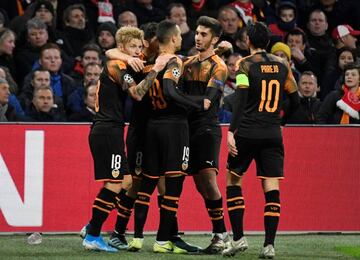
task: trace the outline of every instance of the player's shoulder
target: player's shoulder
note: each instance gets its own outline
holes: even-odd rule
[[[120,68],[118,69],[123,70],[127,69],[127,65],[124,61],[118,60],[108,60],[106,64],[108,68],[109,67],[115,67],[113,66]]]
[[[182,59],[178,56],[176,55],[173,56],[175,57],[170,58],[168,62],[168,64],[177,64],[181,66],[183,63]]]
[[[226,68],[226,64],[225,62],[222,58],[215,54],[216,55],[211,56],[211,59],[217,64],[215,65],[221,66],[225,66]]]

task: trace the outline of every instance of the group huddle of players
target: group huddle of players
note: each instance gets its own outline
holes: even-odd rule
[[[89,137],[90,148],[94,160],[95,180],[105,182],[93,204],[91,220],[82,231],[84,237],[83,245],[86,249],[113,252],[118,250],[139,251],[143,246],[143,231],[150,203],[150,197],[157,186],[159,194],[158,201],[160,212],[159,226],[153,251],[159,253],[195,253],[232,255],[249,247],[243,232],[243,217],[245,206],[241,188],[241,179],[252,160],[256,160],[258,177],[262,179],[266,202],[264,214],[265,226],[265,241],[259,257],[271,258],[275,255],[274,242],[280,214],[279,181],[283,176],[283,150],[279,114],[283,92],[287,92],[295,108],[297,100],[296,85],[288,65],[283,61],[265,52],[269,39],[267,27],[259,22],[247,26],[252,55],[241,60],[237,77],[236,106],[228,135],[229,155],[227,177],[227,205],[233,232],[233,239],[227,234],[224,219],[222,198],[217,182],[219,150],[222,137],[217,115],[222,91],[227,75],[227,68],[224,62],[214,51],[221,34],[221,24],[215,19],[203,16],[198,19],[195,37],[197,55],[189,57],[179,57],[174,54],[181,48],[181,31],[175,23],[165,20],[158,24],[152,23],[145,25],[143,31],[137,28],[123,27],[115,34],[118,48],[108,51],[109,59],[101,75],[96,96],[96,113]],[[197,189],[204,200],[212,226],[213,237],[209,246],[203,249],[185,242],[178,236],[177,212],[185,175],[192,176]],[[111,211],[116,208],[118,212],[114,231],[107,244],[100,235],[101,227]],[[126,139],[127,155],[125,155],[124,130],[124,103],[128,95],[134,99],[129,127]],[[125,238],[125,231],[134,207],[135,236],[128,244]],[[276,72],[267,73],[264,68],[276,67]]]

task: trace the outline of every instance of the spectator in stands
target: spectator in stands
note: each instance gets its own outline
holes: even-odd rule
[[[294,64],[291,59],[291,51],[290,47],[286,44],[281,42],[276,42],[272,47],[270,52],[275,55],[280,57],[285,60],[289,63],[293,73],[295,80],[298,81],[300,77],[301,73],[296,69]]]
[[[105,23],[100,24],[98,28],[97,27],[96,39],[97,43],[100,47],[102,50],[103,57],[105,57],[105,51],[109,49],[117,47],[116,46],[115,36],[117,29],[117,28],[113,23],[109,22],[105,22]]]
[[[185,8],[183,4],[179,3],[173,3],[169,5],[167,12],[167,19],[176,23],[179,27],[181,31],[182,40],[181,49],[181,50],[177,52],[177,54],[186,55],[187,55],[188,51],[195,45],[194,37],[195,39],[195,32],[189,28],[189,26],[187,23],[187,16]]]
[[[162,10],[158,8],[153,5],[153,0],[134,0],[129,3],[129,8],[136,16],[138,20],[138,24],[141,25],[150,22],[159,22],[163,20],[164,20],[165,16]]]
[[[324,79],[321,84],[320,95],[321,100],[324,100],[327,95],[332,91],[336,89],[340,89],[343,83],[343,74],[345,65],[356,61],[356,56],[354,50],[348,47],[343,47],[337,50],[337,65],[333,70],[326,73]]]
[[[264,21],[265,21],[265,16],[263,11],[260,7],[260,5],[254,4],[255,1],[247,0],[235,0],[234,2],[229,5],[234,7],[237,11],[241,19],[240,21],[240,25],[238,26],[242,27],[246,26],[249,22]]]
[[[92,122],[95,114],[95,101],[96,97],[97,81],[94,80],[89,82],[88,83],[84,88],[83,95],[83,103],[86,105],[78,112],[73,114],[69,117],[69,121],[78,122]]]
[[[228,77],[226,80],[224,87],[223,95],[224,97],[235,92],[236,86],[236,80],[237,66],[237,62],[243,57],[238,53],[234,53],[230,55],[226,61],[226,63],[228,70]]]
[[[1,78],[0,79],[0,122],[16,121],[17,120],[15,110],[10,104],[9,106],[9,99],[10,93],[9,86],[6,80]]]
[[[51,82],[50,84],[53,91],[54,95],[62,99],[63,104],[67,104],[67,100],[69,96],[75,89],[74,85],[75,83],[73,79],[61,71],[62,65],[61,50],[56,44],[48,43],[42,47],[40,54],[39,62],[42,69],[50,71],[51,77]],[[32,92],[32,88],[29,83],[34,73],[30,72],[25,78],[24,82],[23,91]]]
[[[317,79],[314,73],[310,71],[306,71],[302,73],[302,74],[298,83],[298,91],[300,99],[300,103],[296,110],[289,114],[289,100],[284,101],[283,110],[284,112],[283,121],[289,124],[316,124],[316,116],[319,110],[321,105],[321,101],[316,97],[318,89]]]
[[[84,6],[81,4],[75,4],[67,7],[64,12],[63,17],[63,21],[65,26],[64,31],[65,36],[67,40],[70,44],[71,49],[69,55],[73,57],[80,57],[82,52],[83,46],[90,42],[93,38],[93,34],[91,30],[86,26],[86,14]]]
[[[317,0],[318,3],[314,5],[313,9],[319,9],[323,11],[327,18],[329,25],[329,31],[331,32],[337,25],[341,24],[342,21],[344,21],[344,15],[346,15],[346,12],[351,10],[347,10],[345,2],[351,2],[342,0],[338,1],[339,0]]]
[[[9,29],[5,28],[3,28],[0,32],[0,66],[3,66],[8,68],[12,77],[16,80],[16,75],[17,76],[15,63],[13,58],[13,54],[15,47],[15,33]]]
[[[334,40],[336,49],[339,49],[346,46],[356,51],[357,60],[359,60],[360,58],[359,52],[356,45],[357,39],[356,37],[360,35],[360,31],[356,30],[355,30],[350,26],[345,24],[343,25],[338,25],[332,32],[332,37]]]
[[[83,98],[84,94],[84,89],[88,86],[90,82],[99,80],[102,69],[102,66],[98,63],[91,62],[86,65],[85,68],[83,80],[81,84],[82,85],[77,86],[75,90],[69,97],[67,106],[71,114],[72,113],[76,113],[82,111],[85,106]]]
[[[19,91],[18,85],[12,77],[10,73],[8,68],[3,66],[0,66],[0,77],[4,79],[8,82],[10,90],[10,93],[16,95],[20,92]]]
[[[296,28],[292,30],[287,34],[286,35],[284,40],[286,44],[290,47],[291,51],[291,57],[293,62],[296,69],[301,72],[308,71],[313,71],[314,69],[312,64],[311,61],[313,59],[313,55],[312,51],[308,48],[307,47],[307,37],[304,31],[299,28]]]
[[[30,109],[27,114],[31,121],[40,122],[61,122],[65,121],[64,115],[57,110],[54,106],[54,93],[50,87],[41,87],[34,90],[34,94],[31,108]]]
[[[236,46],[236,35],[239,29],[239,25],[241,20],[235,8],[231,6],[223,6],[219,11],[218,16],[218,20],[222,26],[223,32],[221,36],[219,41],[226,41],[230,42],[233,46]]]
[[[101,57],[102,53],[100,48],[97,44],[91,43],[84,46],[80,61],[76,62],[72,72],[71,71],[70,75],[75,81],[77,86],[78,85],[82,85],[82,81],[84,76],[84,69],[86,65],[90,63],[94,63],[101,64],[102,60]]]
[[[236,86],[236,81],[237,65],[238,61],[243,57],[238,53],[233,53],[227,58],[226,63],[228,70],[228,77],[226,81],[225,81],[223,94],[222,98],[220,102],[219,117],[219,122],[222,123],[230,123],[231,121],[232,107],[233,103],[229,102],[231,101],[231,97],[228,96],[230,96],[235,92]]]
[[[269,25],[269,28],[272,34],[274,39],[275,37],[277,41],[282,41],[287,33],[293,29],[296,28],[297,24],[297,9],[295,3],[294,3],[290,1],[284,1],[280,2],[277,8],[277,22]]]
[[[56,28],[56,15],[55,11],[54,6],[49,0],[38,0],[34,5],[34,10],[33,17],[39,18],[41,20],[47,25],[47,30],[49,38],[49,42],[53,42],[56,43],[68,56],[71,52],[71,48],[70,44],[67,40],[63,33]]]
[[[26,43],[19,48],[18,48],[14,58],[16,63],[17,68],[18,82],[21,87],[23,80],[27,74],[33,70],[34,63],[35,63],[39,60],[41,47],[45,45],[48,41],[49,37],[47,29],[47,25],[40,19],[35,17],[29,20],[26,24],[26,29],[24,32],[24,36]],[[19,41],[19,46],[21,44]]]
[[[320,124],[360,124],[360,113],[359,115],[360,107],[360,65],[355,63],[350,63],[345,66],[344,71],[344,83],[341,89],[334,90],[327,96],[323,102],[317,117],[317,122]]]
[[[311,61],[313,67],[313,71],[316,75],[320,83],[322,80],[325,72],[331,70],[335,67],[336,63],[336,51],[333,45],[331,38],[327,32],[328,26],[327,18],[323,11],[316,9],[318,10],[313,10],[310,14],[307,26],[308,32],[308,42],[310,47],[313,51],[313,57]]]
[[[250,55],[249,41],[248,40],[247,34],[246,27],[242,27],[244,28],[239,29],[235,36],[235,45],[233,45],[234,52],[238,53],[243,57]]]
[[[39,88],[50,87],[51,80],[51,76],[49,70],[38,69],[34,71],[33,70],[32,76],[29,87],[24,90],[19,96],[19,100],[21,105],[25,111],[28,111],[32,105],[33,95],[34,90]],[[64,105],[62,100],[63,99],[57,96],[54,96],[54,107],[58,108],[58,110],[64,112]]]
[[[136,15],[133,12],[129,11],[125,11],[121,13],[120,13],[118,17],[118,24],[117,22],[118,28],[121,28],[123,26],[127,26],[138,27],[138,23]]]
[[[7,82],[9,86],[10,94],[8,103],[14,108],[15,112],[15,114],[19,117],[24,117],[25,115],[24,110],[23,110],[17,97],[14,93],[16,93],[17,89],[17,85],[15,81],[12,78],[6,67],[1,67],[0,65],[0,78],[7,81]]]

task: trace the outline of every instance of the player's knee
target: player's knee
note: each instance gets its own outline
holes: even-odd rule
[[[234,174],[230,171],[227,171],[226,180],[226,185],[229,186],[241,186],[242,180],[242,178],[241,177]]]

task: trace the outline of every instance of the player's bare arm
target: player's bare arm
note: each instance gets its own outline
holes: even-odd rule
[[[129,92],[132,97],[136,100],[140,101],[143,97],[145,95],[152,85],[158,73],[159,72],[164,69],[170,59],[174,57],[174,55],[169,55],[165,54],[167,55],[162,55],[157,58],[155,63],[152,69],[145,78],[144,80],[143,80],[137,85],[129,88]]]
[[[133,57],[120,51],[118,48],[112,48],[114,49],[110,49],[105,52],[106,57],[112,60],[120,60],[127,63],[135,72],[139,72],[144,68],[146,61],[143,60],[137,57]]]

